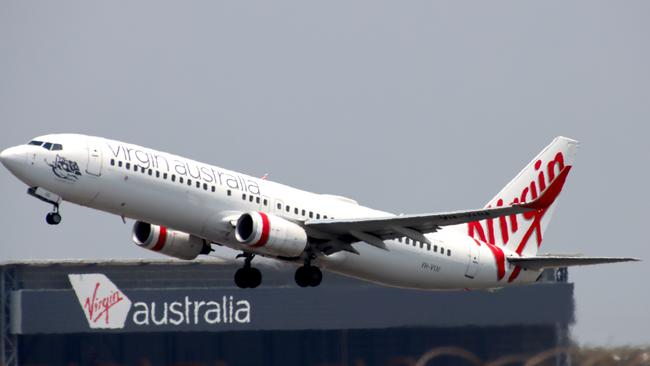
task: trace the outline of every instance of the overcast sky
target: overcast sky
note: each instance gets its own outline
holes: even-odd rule
[[[268,172],[271,179],[308,190],[351,196],[365,205],[394,212],[417,213],[481,207],[557,134],[581,140],[581,148],[541,251],[643,257],[647,262],[571,269],[569,278],[575,282],[578,321],[572,332],[580,342],[603,345],[650,344],[649,243],[647,229],[650,143],[650,1],[477,1],[324,1],[2,1],[0,7],[0,149],[25,142],[34,136],[52,132],[79,132],[132,142],[258,176]],[[24,194],[26,188],[5,169],[0,169],[0,185],[2,194],[0,260],[38,258],[157,258],[130,242],[130,228],[119,217],[66,204],[62,208],[63,224],[51,228],[43,221],[49,206]]]

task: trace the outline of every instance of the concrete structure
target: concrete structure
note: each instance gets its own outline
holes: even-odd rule
[[[439,346],[455,346],[470,351],[486,362],[508,354],[531,354],[568,344],[568,329],[574,318],[573,285],[567,282],[566,270],[545,272],[543,281],[535,285],[488,292],[425,292],[387,288],[328,274],[319,288],[298,288],[293,281],[293,267],[263,268],[264,282],[260,288],[242,290],[234,286],[232,276],[238,265],[216,261],[47,261],[43,262],[8,262],[0,265],[1,324],[2,338],[0,353],[4,365],[117,364],[167,365],[180,364],[225,364],[381,365],[416,359],[429,349]],[[111,280],[86,291],[71,287],[71,278],[94,280],[93,274],[100,274]]]

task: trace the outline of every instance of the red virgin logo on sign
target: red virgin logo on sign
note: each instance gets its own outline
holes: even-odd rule
[[[90,328],[97,328],[116,329],[123,328],[128,314],[131,307],[131,302],[126,295],[119,290],[112,281],[102,274],[69,274],[69,279],[75,292],[86,317]]]
[[[87,297],[84,303],[83,307],[89,314],[90,320],[95,323],[102,317],[104,317],[104,323],[109,325],[109,309],[124,299],[120,291],[112,292],[109,296],[98,298],[97,293],[101,286],[100,282],[96,282],[92,297]]]

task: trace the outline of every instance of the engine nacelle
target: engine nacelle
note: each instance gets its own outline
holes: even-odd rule
[[[235,230],[236,238],[239,242],[248,246],[257,251],[277,256],[294,257],[301,256],[307,245],[307,234],[301,226],[274,215],[256,211],[242,214],[239,218]]]
[[[182,232],[168,229],[162,226],[154,225],[148,223],[137,221],[133,227],[133,240],[138,246],[170,256],[180,259],[189,260],[195,259],[198,255],[204,252],[204,242],[201,238]]]

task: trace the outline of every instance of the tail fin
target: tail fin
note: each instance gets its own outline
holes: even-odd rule
[[[564,179],[573,164],[578,144],[575,140],[563,137],[557,137],[538,155],[485,206],[488,207],[497,207],[510,204],[530,201],[538,197],[556,179]],[[523,256],[532,256],[536,254],[543,238],[543,234],[549,223],[557,201],[547,208],[534,212],[495,219],[485,220],[468,224],[468,234],[477,239],[504,247]]]

